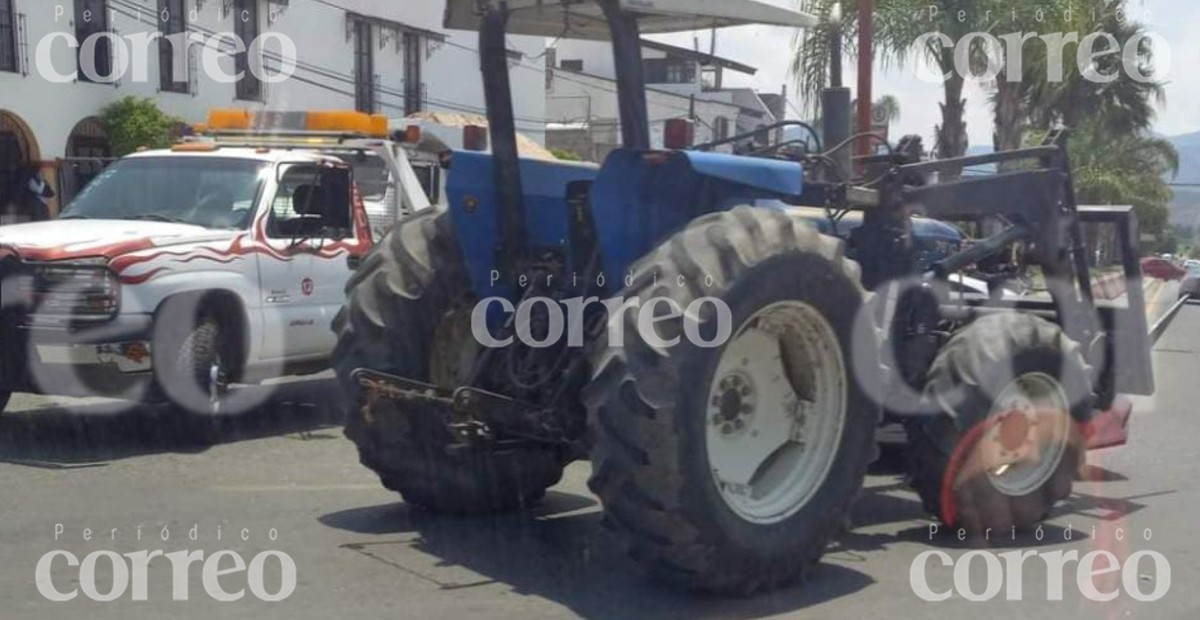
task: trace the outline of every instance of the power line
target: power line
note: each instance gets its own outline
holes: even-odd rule
[[[358,80],[337,70],[297,59],[292,59],[297,68],[327,79],[337,81],[350,86],[358,85]],[[460,112],[486,115],[486,109],[468,104],[437,98],[426,94],[421,99],[442,108]],[[319,82],[310,77],[306,78],[293,74],[291,78],[305,84],[353,99],[357,94],[328,84]],[[115,9],[113,10],[143,25],[144,8],[125,0],[113,0],[114,4],[122,4],[126,10]],[[528,128],[541,128],[549,119],[517,115],[515,120],[525,123]],[[383,94],[403,98],[407,94],[373,83],[373,89]],[[215,36],[217,32],[194,23],[188,23],[188,29],[209,36]],[[263,53],[265,59],[281,63],[285,61],[282,54],[276,54],[264,49]],[[221,39],[220,43],[223,52],[232,53],[237,49],[231,41]],[[401,111],[405,109],[402,105],[380,101],[381,106]],[[314,0],[327,6],[353,12],[332,3]],[[264,68],[278,72],[279,66],[271,67],[264,64]],[[454,45],[466,49],[471,49],[462,46]]]

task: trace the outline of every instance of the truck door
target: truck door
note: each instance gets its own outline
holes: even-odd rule
[[[361,195],[356,188],[352,171],[344,167],[322,168],[318,182],[318,202],[309,210],[310,216],[318,218],[309,242],[312,248],[310,286],[305,293],[307,303],[312,304],[318,328],[312,338],[314,350],[324,355],[331,355],[337,342],[331,324],[346,302],[345,286],[372,245],[372,233]]]
[[[328,346],[328,326],[321,323],[321,309],[313,300],[316,288],[314,273],[314,242],[319,235],[320,217],[316,214],[322,201],[320,186],[323,168],[315,163],[281,165],[276,192],[271,201],[261,233],[265,251],[258,253],[262,306],[264,310],[262,337],[263,359],[298,361],[320,356]]]

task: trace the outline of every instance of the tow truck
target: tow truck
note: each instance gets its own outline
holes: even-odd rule
[[[437,166],[436,155],[420,153],[410,145],[420,139],[419,130],[395,136],[388,118],[351,112],[250,112],[243,110],[214,110],[199,132],[168,149],[138,152],[109,167],[53,221],[0,228],[0,279],[3,283],[0,361],[0,412],[13,392],[171,401],[189,412],[205,414],[249,408],[257,404],[229,389],[231,385],[324,371],[336,343],[330,324],[344,301],[344,286],[376,240],[404,214],[430,209],[436,174],[421,175],[422,167]]]

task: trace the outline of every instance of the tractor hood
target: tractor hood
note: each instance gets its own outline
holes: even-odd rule
[[[622,9],[638,14],[642,34],[650,34],[702,30],[742,25],[758,24],[807,29],[820,21],[811,15],[775,6],[759,0],[618,0]],[[581,39],[608,40],[609,28],[599,0],[506,0],[511,13],[508,25],[508,34]],[[454,30],[480,30],[480,16],[476,9],[479,0],[447,0],[445,26]],[[492,0],[493,6],[500,3]]]
[[[199,243],[231,238],[237,233],[230,231],[213,231],[202,227],[183,224],[117,220],[80,220],[59,220],[0,227],[0,258],[12,255],[31,261],[51,261],[101,258],[111,260],[123,255],[150,249],[189,243]]]

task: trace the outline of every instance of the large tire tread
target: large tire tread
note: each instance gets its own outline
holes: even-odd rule
[[[1094,412],[1093,370],[1086,361],[1082,346],[1069,339],[1058,325],[1031,314],[1003,313],[979,319],[953,337],[940,354],[929,372],[925,395],[933,415],[907,423],[910,482],[928,512],[950,525],[970,530],[999,529],[1030,526],[1045,519],[1055,504],[1070,495],[1075,477],[1086,454],[1077,425],[1088,421]],[[1040,491],[1023,498],[1014,498],[1005,506],[996,504],[996,497],[989,506],[946,507],[944,500],[946,479],[955,452],[971,430],[984,421],[991,406],[980,391],[986,387],[988,373],[995,368],[1008,368],[1014,377],[1036,369],[1020,368],[1019,354],[1037,352],[1061,361],[1062,372],[1058,377],[1072,403],[1070,414],[1074,423],[1060,467]]]
[[[401,222],[374,250],[347,285],[348,303],[333,323],[339,338],[333,361],[347,403],[352,403],[357,390],[351,376],[358,369],[370,369],[426,381],[432,336],[442,315],[471,290],[448,212],[428,209]],[[356,444],[362,464],[377,473],[385,487],[402,495],[407,502],[437,512],[466,515],[494,513],[530,507],[543,497],[547,489],[560,481],[564,465],[555,450],[530,450],[447,454],[444,445],[430,440],[428,434],[417,433],[402,411],[385,417],[375,416],[373,424],[353,405],[348,405],[345,435]]]
[[[606,524],[622,536],[632,556],[645,564],[653,577],[685,587],[726,594],[747,595],[803,580],[819,560],[829,542],[842,531],[843,519],[830,516],[803,551],[786,557],[768,557],[739,549],[712,535],[684,507],[685,449],[673,410],[679,391],[698,379],[684,376],[678,356],[654,350],[634,336],[633,318],[627,317],[625,348],[609,347],[603,338],[593,353],[594,379],[584,392],[593,439],[591,488],[603,501]],[[625,298],[671,297],[683,306],[712,293],[702,288],[707,275],[715,276],[715,288],[723,291],[764,261],[793,251],[823,257],[862,295],[858,265],[845,258],[840,241],[819,235],[813,228],[781,212],[743,207],[701,218],[638,263],[633,270],[634,285],[625,290]],[[858,461],[834,466],[849,468],[860,489],[871,457]],[[857,446],[855,454],[872,454],[872,446]],[[675,287],[677,276],[685,278],[684,288]],[[878,415],[871,415],[870,424],[878,423]],[[849,501],[837,509],[848,511]],[[873,439],[874,427],[866,435]]]

